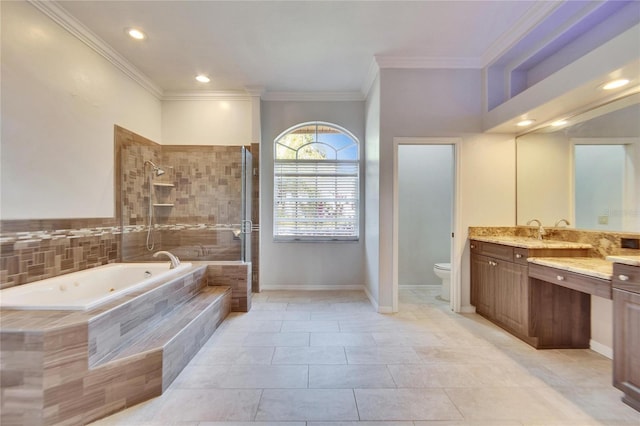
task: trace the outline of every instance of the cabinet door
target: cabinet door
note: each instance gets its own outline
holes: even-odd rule
[[[491,259],[487,257],[479,255],[471,255],[471,301],[476,308],[476,312],[491,318],[493,317],[493,292],[494,270]]]
[[[614,371],[614,386],[626,393],[623,400],[640,411],[640,333],[637,328],[640,323],[640,294],[614,289],[613,293],[614,309],[614,351],[613,363]]]
[[[494,314],[496,320],[516,333],[524,335],[528,333],[528,280],[527,267],[522,265],[503,261],[496,261],[494,266],[495,274],[494,290],[495,310]]]

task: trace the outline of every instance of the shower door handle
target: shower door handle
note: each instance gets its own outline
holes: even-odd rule
[[[240,231],[244,234],[249,234],[253,231],[252,230],[253,225],[251,220],[242,220],[242,224],[241,227],[242,231]]]

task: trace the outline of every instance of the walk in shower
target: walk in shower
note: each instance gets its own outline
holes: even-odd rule
[[[239,146],[198,146],[160,145],[149,141],[133,139],[121,141],[119,150],[120,164],[120,215],[122,227],[122,260],[126,262],[137,261],[151,261],[153,253],[159,250],[170,251],[182,260],[231,261],[251,261],[252,154],[247,148]]]

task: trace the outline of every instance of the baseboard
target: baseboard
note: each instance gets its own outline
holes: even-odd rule
[[[364,291],[370,302],[376,311],[378,311],[378,303],[370,292],[367,286],[364,286]]]
[[[386,306],[380,306],[368,289],[365,285],[364,290],[364,291],[373,307],[374,307],[375,311],[379,313],[388,314],[393,313],[393,311],[392,307]]]
[[[359,285],[267,285],[261,284],[260,289],[261,291],[276,290],[299,291],[307,291],[336,290],[359,290],[361,291],[365,289],[365,286]]]
[[[612,348],[591,339],[589,343],[590,347],[590,349],[610,359],[613,359],[613,352]]]
[[[476,309],[474,306],[470,305],[465,305],[467,306],[461,306],[459,313],[476,313]]]
[[[422,285],[400,285],[397,287],[401,290],[420,289],[430,288],[442,286],[439,284],[424,284]]]

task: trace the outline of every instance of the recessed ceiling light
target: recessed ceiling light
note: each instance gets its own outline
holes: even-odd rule
[[[603,86],[601,87],[605,90],[611,90],[622,87],[628,84],[630,80],[626,79],[617,79],[607,83]]]
[[[532,119],[526,119],[521,121],[515,124],[520,127],[525,127],[530,125],[534,123],[536,121]]]
[[[202,83],[206,83],[210,82],[210,79],[205,75],[199,75],[195,77],[197,81]]]
[[[138,40],[142,40],[146,38],[146,34],[140,30],[135,28],[131,28],[127,29],[127,34],[131,37]]]
[[[551,122],[551,126],[556,127],[562,126],[567,124],[569,122],[566,120],[559,120],[552,123]]]

